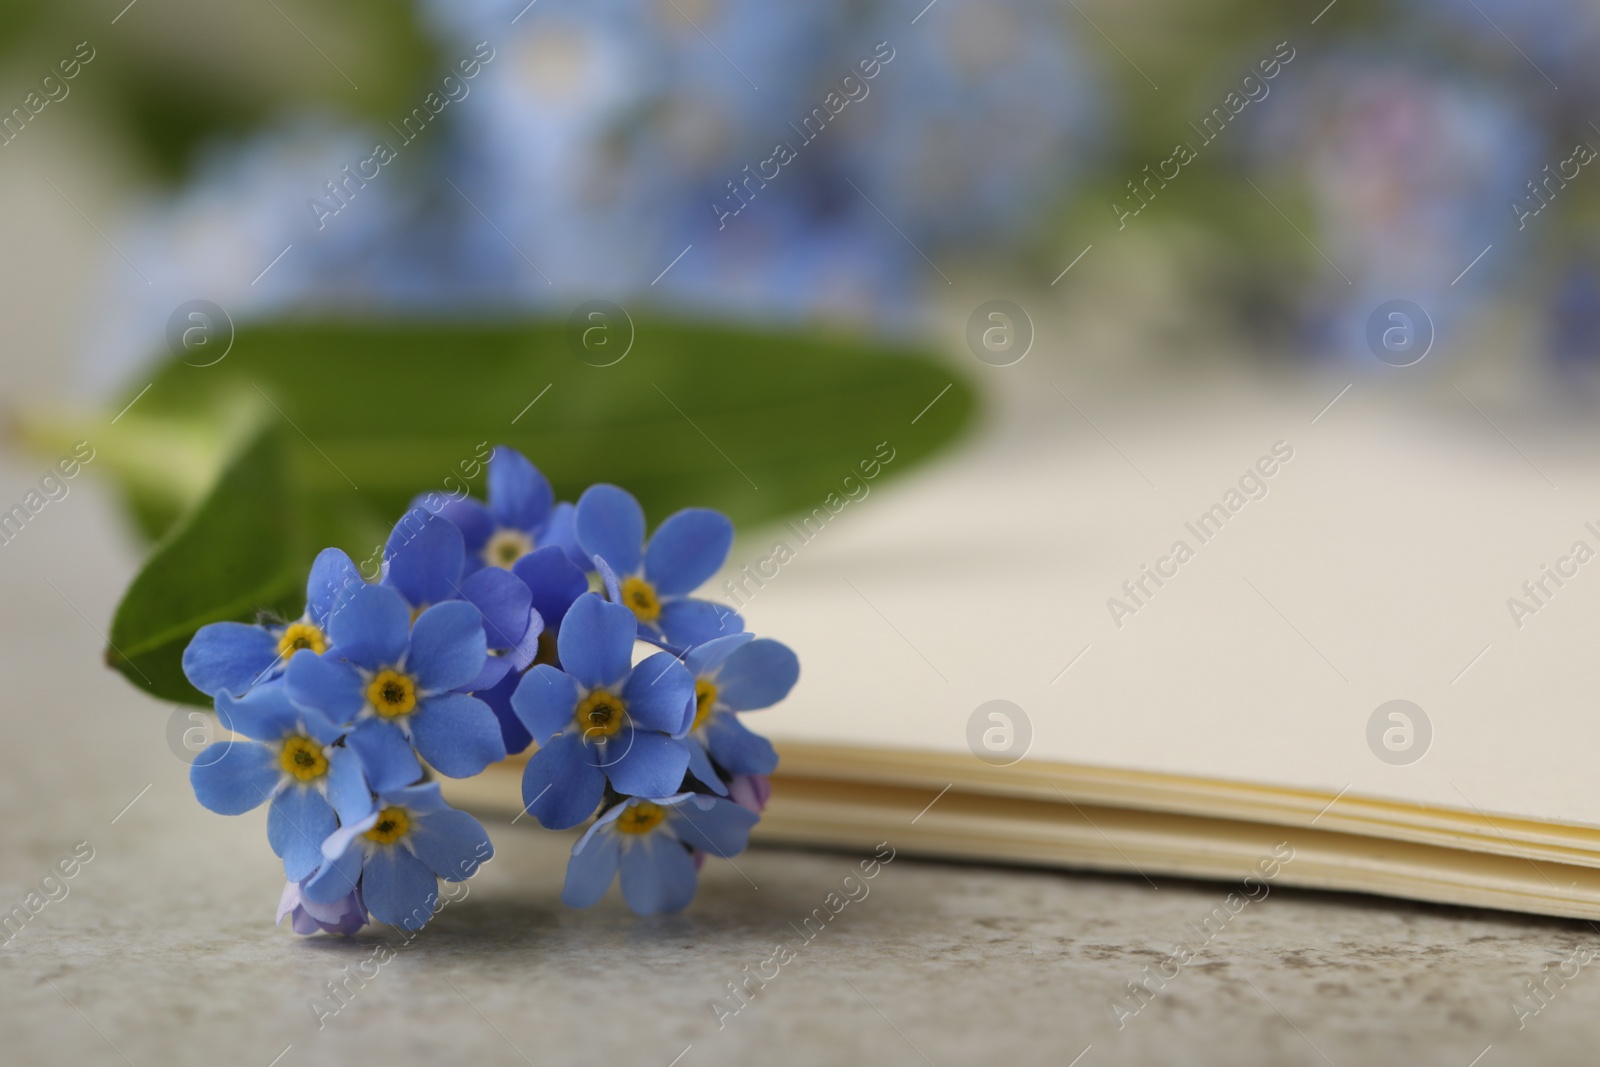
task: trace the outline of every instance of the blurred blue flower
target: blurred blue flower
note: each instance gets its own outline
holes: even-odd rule
[[[377,809],[331,834],[322,844],[323,865],[300,891],[307,902],[331,904],[356,894],[375,920],[410,930],[418,929],[430,919],[438,902],[437,881],[463,882],[494,854],[484,827],[474,817],[445,805],[436,782],[381,793]]]
[[[602,560],[617,577],[619,599],[636,617],[641,638],[683,650],[723,635],[742,632],[744,622],[728,607],[689,596],[723,566],[733,540],[733,524],[719,512],[702,508],[683,509],[666,518],[645,545],[645,516],[634,496],[613,485],[601,484],[587,488],[578,501],[575,524],[578,543],[586,555]]]
[[[746,633],[714,639],[688,651],[683,663],[695,680],[695,715],[686,738],[691,752],[690,770],[698,780],[720,794],[727,792],[718,769],[729,777],[771,774],[779,757],[770,742],[746,728],[738,719],[738,713],[772,706],[786,697],[800,675],[798,658],[787,646],[770,639],[757,639]]]
[[[527,763],[523,783],[525,809],[547,828],[566,829],[584,821],[599,807],[608,780],[618,792],[631,795],[668,796],[681,786],[690,755],[680,738],[689,724],[694,681],[671,653],[659,652],[632,666],[637,623],[631,610],[586,593],[567,611],[558,639],[561,669],[541,664],[526,672],[510,702],[539,749]]]
[[[243,814],[270,800],[267,835],[274,851],[284,861],[285,875],[292,882],[307,878],[320,864],[320,843],[343,821],[362,818],[370,809],[370,795],[362,762],[355,752],[335,743],[344,732],[322,713],[292,704],[282,682],[259,686],[237,701],[224,693],[217,696],[217,712],[222,726],[252,740],[217,742],[203,750],[190,767],[191,782],[198,800],[208,809],[226,815]]]
[[[329,616],[349,593],[364,584],[354,564],[343,551],[329,547],[315,558],[306,587],[306,609],[299,619],[289,623],[252,625],[234,622],[211,623],[199,629],[183,653],[182,666],[187,679],[204,694],[214,697],[224,692],[239,695],[282,674],[292,654],[305,647],[319,653],[328,647],[327,629]]]
[[[598,902],[620,870],[623,895],[630,909],[641,915],[679,911],[691,901],[696,890],[697,872],[691,849],[722,857],[735,855],[746,847],[750,830],[759,819],[758,814],[729,800],[690,793],[682,793],[657,799],[628,798],[602,815],[574,846],[562,895],[563,902],[572,907],[588,907]]]
[[[421,776],[418,753],[443,775],[460,778],[473,775],[506,756],[500,730],[493,713],[480,699],[455,691],[480,676],[487,657],[482,617],[470,603],[455,601],[433,604],[411,622],[411,608],[393,587],[368,585],[354,592],[330,620],[331,649],[320,655],[302,649],[291,661],[285,677],[290,697],[299,705],[320,710],[338,722],[354,722],[346,742],[360,755],[373,790],[381,793],[409,785]]]
[[[1281,101],[1266,112],[1255,147],[1259,166],[1298,186],[1309,199],[1316,221],[1313,242],[1330,265],[1319,272],[1307,317],[1309,340],[1316,347],[1376,368],[1366,338],[1367,318],[1381,305],[1396,298],[1416,302],[1428,313],[1439,335],[1459,335],[1497,281],[1531,253],[1531,245],[1502,239],[1512,218],[1506,206],[1538,172],[1545,136],[1509,96],[1395,60],[1354,52],[1337,54],[1280,85]],[[1495,254],[1464,271],[1493,242]]]

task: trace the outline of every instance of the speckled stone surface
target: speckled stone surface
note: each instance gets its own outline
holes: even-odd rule
[[[0,685],[5,743],[0,745],[0,901],[8,911],[81,841],[94,857],[0,949],[4,1063],[135,1064],[477,1063],[594,1065],[1035,1063],[1340,1064],[1592,1063],[1600,994],[1600,963],[1548,982],[1547,1004],[1518,1028],[1519,982],[1600,943],[1589,924],[1282,890],[1242,909],[1183,967],[1162,963],[1226,898],[1227,886],[954,865],[897,857],[809,941],[801,924],[855,871],[861,855],[760,849],[708,869],[699,899],[682,916],[636,919],[614,895],[588,913],[565,910],[557,900],[569,837],[492,824],[499,855],[411,942],[388,930],[349,939],[299,938],[270,924],[281,882],[259,812],[232,820],[204,812],[191,798],[170,709],[143,699],[98,664],[98,635],[131,564],[105,499],[86,484],[0,552]],[[1135,1015],[1126,984],[1163,971],[1169,978]],[[735,1014],[726,984],[777,971]],[[5,458],[0,486],[8,492],[27,481],[29,462]],[[780,942],[794,953],[780,968],[766,963]],[[329,999],[327,982],[343,982],[346,1003]]]

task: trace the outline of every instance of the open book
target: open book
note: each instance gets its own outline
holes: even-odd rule
[[[744,538],[708,594],[738,606],[752,630],[788,642],[802,657],[802,680],[784,705],[746,718],[776,741],[782,760],[758,839],[864,848],[886,839],[905,853],[1235,881],[1270,867],[1276,883],[1600,919],[1600,796],[1588,764],[1600,751],[1600,464],[1600,437],[1591,429],[1526,418],[1449,384],[1403,397],[1374,379],[1267,388],[1257,383],[1113,402],[1059,388],[1041,364],[1001,404],[1003,414],[962,451],[890,485],[852,480],[810,518]],[[463,800],[517,807],[520,763],[472,785]],[[886,448],[917,431],[908,416],[885,421]]]

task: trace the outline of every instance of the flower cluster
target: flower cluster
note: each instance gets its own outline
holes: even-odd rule
[[[288,879],[278,911],[301,933],[351,933],[373,920],[416,930],[439,906],[438,880],[463,881],[494,854],[482,824],[445,803],[433,775],[464,779],[536,743],[523,780],[525,811],[546,828],[570,829],[600,813],[574,847],[562,899],[576,907],[594,904],[620,872],[623,898],[639,914],[679,910],[692,899],[703,858],[741,852],[766,802],[777,753],[737,717],[783,700],[798,678],[798,660],[785,645],[749,634],[733,610],[692,594],[725,563],[733,525],[715,510],[687,509],[668,517],[648,538],[641,505],[620,487],[593,485],[575,503],[556,503],[547,479],[525,457],[502,445],[488,463],[488,501],[420,496],[390,533],[377,582],[367,582],[344,551],[326,548],[311,566],[304,613],[294,621],[222,622],[200,628],[182,658],[188,680],[214,700],[221,725],[242,738],[212,744],[192,764],[191,780],[200,803],[221,814],[240,814],[268,803],[268,837]]]

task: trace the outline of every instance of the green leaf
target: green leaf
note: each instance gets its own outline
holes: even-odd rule
[[[160,699],[203,704],[209,702],[185,678],[180,667],[182,651],[198,627],[210,622],[249,618],[261,609],[292,608],[308,568],[287,481],[282,433],[275,426],[260,430],[222,474],[214,491],[158,544],[123,597],[113,620],[106,661],[134,683]]]
[[[567,323],[554,321],[477,325],[454,323],[284,323],[242,330],[224,361],[203,369],[175,361],[163,369],[124,426],[128,462],[109,463],[147,526],[193,500],[193,426],[212,427],[218,452],[241,424],[265,426],[158,548],[119,606],[109,659],[136,683],[169,700],[199,700],[178,669],[182,648],[198,625],[221,619],[250,620],[265,608],[293,615],[313,556],[321,547],[337,544],[372,574],[387,530],[415,496],[426,491],[482,493],[482,458],[498,443],[521,450],[550,477],[559,499],[574,500],[590,483],[612,481],[638,496],[652,525],[683,506],[710,506],[726,512],[742,529],[820,506],[887,441],[896,454],[880,478],[896,477],[954,437],[973,415],[973,393],[952,368],[926,353],[842,335],[772,332],[640,319],[627,357],[607,368],[587,364],[569,347]],[[185,442],[171,485],[157,485],[163,441]]]

